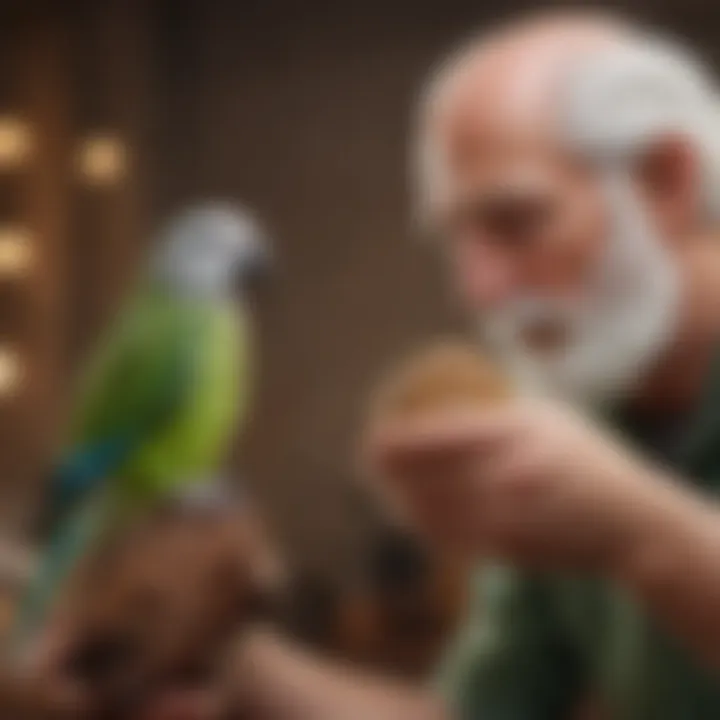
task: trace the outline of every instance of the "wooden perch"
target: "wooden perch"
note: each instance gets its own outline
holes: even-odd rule
[[[0,541],[0,583],[7,587],[19,587],[25,584],[33,574],[36,564],[36,558],[34,553],[27,548],[23,547],[16,543],[4,539]]]

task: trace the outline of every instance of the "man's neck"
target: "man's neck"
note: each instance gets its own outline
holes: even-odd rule
[[[639,388],[633,400],[633,404],[643,408],[677,411],[687,410],[695,404],[701,394],[713,360],[720,347],[720,236],[701,241],[693,250],[686,266],[688,270],[684,282],[686,290],[678,324],[678,332],[667,351]]]

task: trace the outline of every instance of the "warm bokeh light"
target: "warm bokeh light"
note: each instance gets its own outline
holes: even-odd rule
[[[98,186],[106,186],[115,184],[123,178],[127,169],[127,149],[125,145],[117,136],[109,135],[97,135],[86,138],[82,143],[79,150],[78,165],[79,172],[84,181],[91,185]]]
[[[33,248],[29,232],[23,228],[12,226],[0,226],[0,279],[10,277],[27,275],[33,259]]]
[[[0,118],[0,169],[15,168],[28,159],[32,149],[32,139],[30,130],[26,124],[17,118],[5,116]]]
[[[14,395],[19,389],[22,383],[23,377],[23,369],[21,357],[14,349],[7,347],[0,346],[0,398],[4,398]]]
[[[15,613],[15,607],[13,599],[8,592],[0,597],[0,638],[5,638],[11,626]]]

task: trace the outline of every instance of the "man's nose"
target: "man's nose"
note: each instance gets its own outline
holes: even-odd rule
[[[458,291],[463,302],[473,311],[485,311],[502,304],[512,296],[515,290],[514,273],[509,260],[498,250],[481,243],[476,242],[468,244],[455,255],[455,274]]]

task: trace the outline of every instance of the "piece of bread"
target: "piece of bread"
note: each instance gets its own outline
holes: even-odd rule
[[[498,366],[477,348],[470,344],[457,341],[443,341],[430,346],[410,357],[393,369],[381,382],[371,397],[370,412],[370,422],[385,421],[398,421],[431,412],[465,406],[484,405],[506,401],[512,394],[511,385]]]

